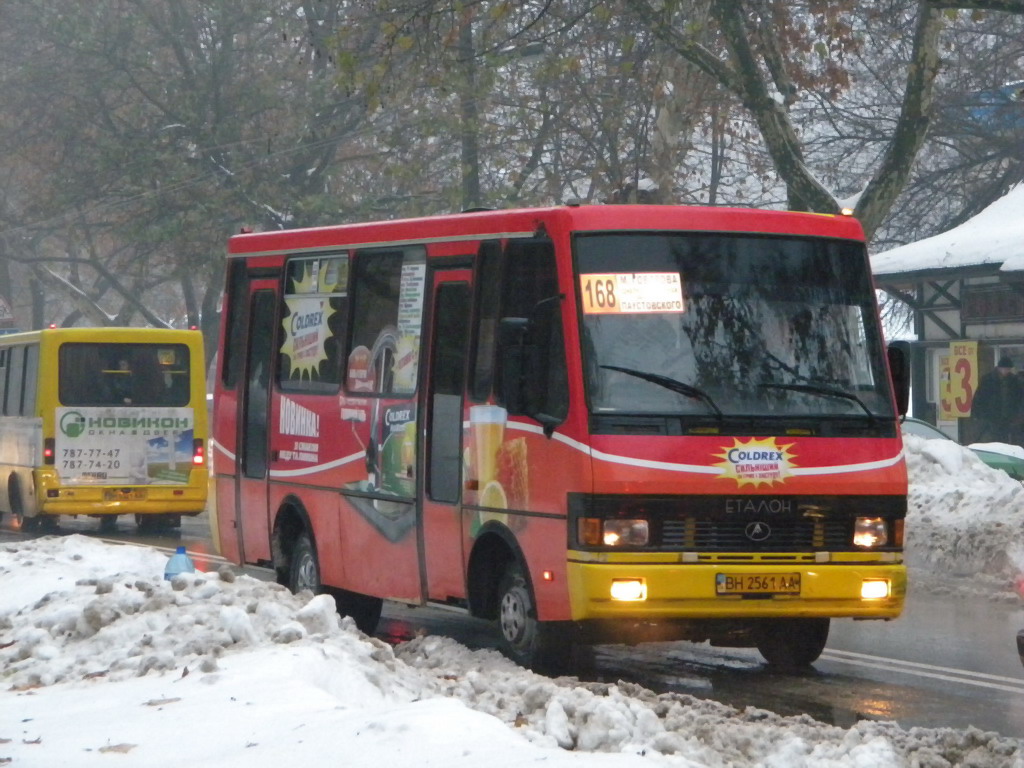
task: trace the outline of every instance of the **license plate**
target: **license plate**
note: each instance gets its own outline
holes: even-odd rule
[[[800,573],[782,573],[768,574],[746,573],[740,574],[718,573],[716,577],[716,594],[721,595],[782,594],[800,594]]]
[[[104,493],[104,499],[108,501],[118,501],[129,500],[133,501],[144,500],[146,497],[146,489],[106,489]]]

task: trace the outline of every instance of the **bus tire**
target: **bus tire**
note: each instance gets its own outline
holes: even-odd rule
[[[12,474],[9,478],[8,485],[8,491],[9,503],[12,514],[12,520],[17,521],[18,526],[23,533],[29,533],[37,531],[40,527],[40,516],[26,516],[24,512],[24,502],[21,490],[18,476]]]
[[[296,594],[304,590],[308,590],[318,595],[323,592],[320,576],[319,566],[315,548],[309,535],[304,532],[297,537],[291,554],[288,581],[287,585],[292,592]]]
[[[181,518],[180,514],[168,513],[148,514],[135,514],[135,520],[138,532],[143,533],[158,532],[173,529],[180,528],[181,522]]]
[[[112,514],[99,516],[99,531],[102,533],[112,533],[116,532],[118,515]]]
[[[791,619],[766,620],[757,629],[755,635],[758,650],[770,666],[783,670],[797,670],[807,667],[819,658],[826,644],[829,632],[830,622],[829,618],[799,618]]]
[[[374,632],[379,621],[383,605],[382,599],[340,589],[325,587],[321,582],[318,559],[314,545],[308,533],[303,532],[298,537],[292,550],[287,587],[295,594],[305,589],[317,594],[328,593],[334,598],[338,612],[353,619],[358,629],[368,635]]]
[[[332,588],[327,591],[334,597],[338,612],[343,615],[351,617],[359,630],[368,635],[372,635],[376,629],[380,619],[383,607],[383,599],[336,588]]]
[[[503,653],[518,664],[546,674],[563,674],[573,671],[573,638],[569,624],[564,622],[541,622],[536,617],[536,602],[522,569],[517,563],[511,563],[505,570],[499,583],[498,596],[498,621]]]

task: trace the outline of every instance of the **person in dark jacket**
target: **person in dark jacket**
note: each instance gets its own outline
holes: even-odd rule
[[[997,367],[982,377],[972,403],[972,417],[978,420],[980,427],[976,442],[998,442],[1011,443],[1016,441],[1020,417],[1024,409],[1024,385],[1014,373],[1014,364],[1011,358],[1004,356],[998,360]]]

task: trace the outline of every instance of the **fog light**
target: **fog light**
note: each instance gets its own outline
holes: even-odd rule
[[[888,541],[888,531],[886,519],[878,517],[858,517],[855,521],[853,540],[854,546],[869,548],[884,546]]]
[[[613,579],[610,591],[611,599],[618,601],[645,601],[647,597],[646,583],[641,579]]]
[[[861,595],[861,599],[883,599],[889,597],[889,582],[885,580],[866,580],[862,582]]]

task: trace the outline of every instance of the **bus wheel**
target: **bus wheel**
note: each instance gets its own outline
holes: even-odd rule
[[[166,513],[158,514],[136,514],[135,517],[136,526],[139,533],[159,532],[176,528],[180,528],[180,522],[181,518],[180,514]]]
[[[8,481],[8,492],[9,504],[12,511],[12,519],[17,521],[18,526],[22,532],[27,533],[36,531],[40,526],[40,516],[28,517],[24,514],[23,500],[20,488],[20,483],[17,475],[11,475]]]
[[[368,635],[373,635],[379,622],[383,606],[383,599],[331,587],[328,591],[335,599],[338,612],[343,615],[351,617],[359,630]]]
[[[513,661],[542,673],[559,674],[571,671],[573,660],[573,639],[569,625],[565,623],[543,622],[537,620],[535,600],[519,565],[513,564],[506,568],[499,585],[499,623],[502,651]]]
[[[99,531],[102,533],[114,533],[117,529],[117,520],[118,516],[113,514],[100,516],[99,525]]]
[[[368,635],[374,632],[379,621],[383,605],[382,599],[356,593],[336,588],[324,587],[321,582],[318,561],[312,541],[307,533],[302,533],[297,539],[292,552],[289,574],[288,587],[295,594],[306,588],[315,594],[328,593],[334,598],[338,612],[343,615],[351,617],[361,631]]]
[[[295,594],[305,589],[317,594],[322,593],[318,561],[311,539],[307,533],[303,533],[298,536],[291,554],[288,585],[289,589]]]
[[[15,513],[14,517],[19,521],[19,526],[22,533],[30,533],[35,532],[41,528],[41,521],[40,516],[28,517],[20,513]]]
[[[755,632],[756,646],[769,665],[784,670],[795,670],[808,666],[819,658],[826,644],[831,620],[827,618],[803,618],[801,619],[785,619],[765,621]]]

